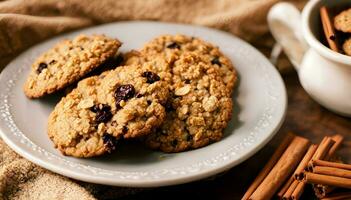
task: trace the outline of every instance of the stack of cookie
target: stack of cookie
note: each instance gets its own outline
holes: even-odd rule
[[[217,47],[197,38],[180,35],[163,35],[147,43],[140,51],[132,51],[125,54],[122,63],[114,69],[103,72],[98,75],[88,77],[78,82],[77,86],[58,103],[49,118],[48,127],[49,136],[56,146],[63,154],[78,157],[91,157],[114,151],[117,147],[117,143],[125,139],[138,139],[151,148],[167,152],[179,152],[201,147],[220,140],[231,116],[233,106],[231,96],[237,77],[236,73],[229,59],[222,54]],[[108,64],[116,66],[110,60],[116,57],[120,42],[104,36],[79,36],[71,41],[66,41],[57,45],[42,56],[35,62],[25,87],[25,92],[28,97],[40,97],[58,90],[86,76],[95,68],[105,68]],[[56,60],[56,64],[50,64],[52,60]]]
[[[351,8],[348,9],[343,11],[337,15],[334,19],[334,25],[335,29],[343,33],[343,37],[344,37],[348,38],[344,41],[343,42],[342,46],[343,52],[347,55],[351,56]]]

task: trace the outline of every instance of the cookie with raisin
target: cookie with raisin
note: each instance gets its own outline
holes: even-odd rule
[[[184,35],[179,34],[175,35],[162,35],[145,44],[143,48],[140,51],[147,61],[162,62],[166,62],[172,65],[172,63],[178,60],[183,54],[190,53],[196,54],[201,61],[211,67],[216,69],[220,75],[229,92],[233,92],[232,91],[237,81],[237,74],[230,59],[225,56],[219,49],[218,47],[197,37],[192,37]],[[159,58],[166,59],[163,61]]]
[[[33,64],[30,72],[24,86],[25,95],[31,98],[37,98],[56,92],[77,81],[94,70],[102,66],[105,62],[110,60],[115,55],[121,44],[117,39],[113,39],[102,35],[95,35],[89,36],[83,35],[79,35],[71,40],[65,40],[60,42],[37,58]]]
[[[145,141],[146,145],[153,149],[157,149],[166,152],[179,152],[202,147],[217,141],[221,140],[223,136],[223,132],[231,118],[232,112],[232,100],[228,86],[223,81],[221,72],[216,68],[206,62],[195,52],[188,52],[180,55],[172,64],[170,73],[172,74],[171,89],[172,94],[166,106],[167,118],[160,128],[153,133],[147,136]]]
[[[157,73],[143,68],[139,65],[131,65],[129,66],[121,66],[113,70],[105,72],[100,75],[87,78],[79,82],[76,88],[60,101],[50,115],[48,125],[48,134],[55,145],[63,154],[78,157],[90,157],[100,155],[114,150],[118,140],[136,138],[146,136],[162,124],[166,116],[165,105],[169,97],[168,83],[162,81]]]

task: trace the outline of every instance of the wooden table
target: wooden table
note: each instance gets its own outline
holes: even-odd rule
[[[125,199],[143,199],[147,198],[167,200],[176,199],[214,199],[233,200],[240,199],[254,178],[262,167],[270,157],[281,139],[287,131],[292,131],[299,135],[305,136],[315,143],[319,143],[324,136],[338,133],[345,136],[345,141],[343,146],[338,152],[344,161],[351,163],[351,120],[347,118],[336,115],[330,112],[313,101],[302,88],[295,73],[291,73],[283,77],[288,91],[288,109],[286,119],[281,129],[277,134],[272,141],[252,157],[238,166],[233,168],[229,171],[210,180],[204,180],[182,185],[167,187],[144,191],[133,196],[126,197]],[[312,193],[309,187],[301,199],[314,199]]]

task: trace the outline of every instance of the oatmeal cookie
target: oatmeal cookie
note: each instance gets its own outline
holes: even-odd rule
[[[343,45],[343,49],[346,54],[350,56],[351,56],[351,38],[350,38],[346,40]]]
[[[103,35],[94,35],[92,36],[80,35],[71,40],[65,40],[58,43],[54,47],[43,54],[33,63],[29,76],[24,86],[25,95],[31,98],[38,98],[57,91],[78,80],[93,70],[97,68],[107,60],[115,55],[121,44],[118,40],[107,37]]]
[[[136,138],[147,135],[154,129],[161,125],[166,116],[164,105],[169,97],[169,92],[167,83],[161,80],[157,73],[144,69],[138,65],[120,66],[114,70],[105,72],[100,75],[87,78],[79,82],[77,87],[59,102],[56,106],[54,110],[50,115],[48,125],[48,134],[55,145],[63,154],[78,157],[87,157],[96,156],[114,150],[117,141],[121,138]]]
[[[232,91],[237,79],[237,75],[235,70],[230,60],[220,52],[219,48],[213,45],[198,38],[194,37],[190,37],[183,35],[163,35],[156,38],[146,44],[141,51],[141,54],[145,55],[145,59],[151,60],[155,61],[154,56],[158,56],[161,55],[167,62],[173,64],[182,54],[190,52],[197,55],[202,62],[218,70],[222,77],[223,81],[229,90],[228,91]],[[161,59],[155,60],[157,61]]]
[[[351,33],[351,7],[350,9],[343,11],[334,18],[334,25],[337,30],[347,33]]]
[[[165,152],[179,152],[191,149],[202,147],[210,143],[220,140],[223,135],[223,131],[231,117],[232,109],[232,100],[230,96],[229,88],[223,83],[221,73],[218,69],[209,64],[200,56],[194,52],[187,52],[180,55],[178,59],[173,63],[171,68],[172,80],[171,89],[173,95],[166,106],[167,118],[160,128],[145,138],[146,145],[154,149],[159,149]]]

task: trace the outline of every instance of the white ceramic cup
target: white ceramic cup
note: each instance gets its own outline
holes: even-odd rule
[[[302,85],[306,91],[317,102],[327,108],[337,113],[347,116],[351,116],[351,57],[335,52],[320,42],[320,37],[323,37],[323,29],[321,23],[319,12],[320,7],[324,5],[331,7],[343,5],[347,8],[351,7],[351,0],[310,0],[303,10],[302,15],[291,3],[279,3],[272,7],[268,15],[268,22],[270,30],[278,43],[282,46],[285,52],[298,72],[299,78]]]

